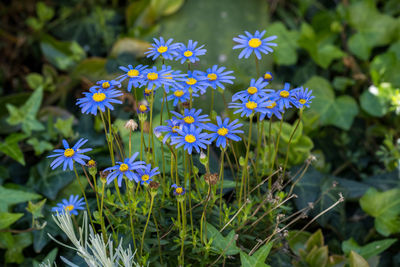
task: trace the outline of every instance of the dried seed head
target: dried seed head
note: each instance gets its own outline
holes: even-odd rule
[[[218,181],[218,177],[219,178],[217,173],[212,173],[214,174],[208,173],[204,175],[204,178],[207,184],[211,185],[215,185]]]
[[[124,127],[129,130],[134,131],[138,128],[138,125],[136,121],[132,119],[128,120],[125,124]]]
[[[151,189],[158,189],[158,188],[160,184],[159,183],[154,181],[150,181],[149,186]]]
[[[183,102],[182,105],[183,108],[190,108],[190,102],[186,101],[187,102]]]

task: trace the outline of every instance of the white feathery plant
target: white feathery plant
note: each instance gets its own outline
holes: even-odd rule
[[[57,240],[48,233],[49,237],[57,243],[65,247],[76,251],[79,256],[82,257],[89,267],[118,267],[141,266],[133,260],[136,253],[133,253],[130,246],[125,250],[122,246],[122,240],[117,248],[114,249],[113,242],[110,236],[106,244],[101,235],[94,233],[93,229],[89,226],[88,221],[87,212],[84,213],[83,218],[82,226],[78,228],[78,236],[76,235],[71,215],[67,212],[62,213],[58,213],[52,216],[58,226],[67,236],[72,243],[73,247],[63,243]],[[61,260],[68,266],[75,267],[80,267],[61,256]],[[50,262],[43,262],[39,267],[51,267]]]

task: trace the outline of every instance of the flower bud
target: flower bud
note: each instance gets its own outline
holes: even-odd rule
[[[87,164],[86,164],[89,169],[89,171],[90,175],[94,177],[97,173],[97,171],[96,162],[92,159],[88,161]]]
[[[207,167],[208,165],[208,156],[202,151],[201,150],[200,156],[200,160],[201,164],[202,164]]]

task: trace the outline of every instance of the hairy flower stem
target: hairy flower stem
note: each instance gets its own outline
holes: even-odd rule
[[[163,190],[162,203],[163,204],[165,198],[167,193],[166,182],[165,166],[164,149],[164,144],[165,143],[161,142],[162,164],[162,186]],[[160,125],[162,125],[163,121],[163,114],[164,104],[166,101],[166,93],[163,85],[164,92],[161,106],[160,117]],[[164,59],[163,60],[164,62]]]
[[[289,139],[287,148],[285,160],[282,175],[282,177],[285,177],[285,173],[288,161],[290,145],[293,138],[298,128],[302,118],[302,113],[303,109],[301,107],[300,111],[299,118],[294,129],[291,134]]]
[[[219,177],[218,181],[220,181],[220,193],[219,210],[219,218],[220,226],[222,223],[222,200],[223,192],[224,174],[224,160],[225,148],[224,150],[221,146],[221,161]]]
[[[132,209],[133,204],[134,204],[132,200],[132,192],[128,185],[128,181],[126,178],[126,187],[128,198],[129,213],[130,219],[130,227],[132,236],[133,246],[134,244],[134,249],[136,252],[136,244],[134,230],[133,212]]]
[[[277,137],[276,145],[275,148],[275,152],[273,157],[272,166],[270,171],[272,174],[274,166],[277,155],[278,154],[279,146],[280,137],[282,129],[283,119],[283,114],[280,122],[279,131]],[[271,182],[271,179],[270,180]]]
[[[261,148],[262,133],[263,123],[260,122],[260,114],[258,114],[257,121],[257,142],[256,153],[255,168],[254,173],[256,176],[256,181],[258,185],[260,183],[259,168],[259,159]],[[260,198],[260,192],[258,189],[258,195]]]
[[[105,228],[103,214],[104,196],[105,186],[105,182],[102,181],[101,198],[100,208],[99,213],[100,219],[102,223],[101,228],[102,226],[102,231],[104,243],[105,242],[107,241],[107,233]]]
[[[203,225],[205,225],[206,219],[206,211],[209,199],[210,199],[211,191],[211,184],[209,184],[208,191],[204,206],[203,208],[202,215],[200,223],[200,239],[202,243],[206,244],[207,240],[206,234],[204,237],[203,234]]]
[[[239,207],[241,206],[242,200],[242,196],[244,192],[244,200],[246,200],[246,182],[245,178],[247,174],[248,164],[248,160],[250,147],[251,143],[252,125],[252,121],[254,114],[251,114],[249,118],[250,119],[249,132],[247,144],[245,159],[242,173],[241,182],[240,192],[239,199]]]
[[[185,200],[180,202],[181,206],[182,220],[181,245],[181,252],[180,256],[181,260],[181,265],[184,266],[184,243],[186,235],[186,223],[187,225],[186,218],[186,205],[184,204],[186,201],[186,197]]]
[[[98,194],[98,190],[96,178],[96,175],[92,175],[93,180],[94,184],[94,189],[96,197],[97,205],[100,212],[101,208],[101,207]],[[105,229],[104,219],[103,216],[100,215],[100,221],[101,229],[103,237],[104,242],[107,242],[107,233]],[[104,188],[104,183],[103,185],[103,190]],[[103,196],[103,193],[102,194]]]
[[[129,156],[128,154],[129,158],[130,158],[132,154],[131,151],[132,153],[132,129],[130,129],[129,134]]]
[[[254,53],[255,61],[256,69],[257,77],[260,77],[259,62],[259,61],[256,55]]]
[[[89,206],[85,192],[85,191],[82,185],[78,174],[76,169],[75,164],[73,164],[73,168],[76,176],[76,178],[80,187],[80,188],[85,200],[88,213],[89,218],[92,226],[93,228],[94,229],[95,229],[94,226],[91,215],[90,211]]]
[[[271,118],[269,120],[269,129],[268,146],[268,158],[269,156],[268,163],[268,168],[270,163],[272,148],[272,115]],[[268,189],[271,190],[272,186],[272,182],[270,178],[268,181]]]
[[[143,159],[143,148],[144,140],[143,129],[144,125],[143,127],[144,123],[143,120],[140,120],[141,136],[141,141],[140,156],[140,161],[144,160]]]
[[[210,114],[211,117],[213,109],[214,103],[214,89],[211,89],[211,99]]]
[[[154,165],[155,161],[155,155],[154,142],[152,126],[153,112],[154,94],[154,87],[153,87],[151,95],[150,106],[150,120],[149,124],[148,149],[148,154],[150,157],[150,149],[151,151],[152,158],[151,161]],[[147,157],[147,161],[150,162],[150,161]]]
[[[151,199],[150,206],[147,219],[143,232],[142,236],[140,252],[140,254],[143,258],[143,248],[144,240],[147,228],[150,218],[151,214],[152,214],[152,210],[153,206],[154,198],[155,195],[151,194]]]

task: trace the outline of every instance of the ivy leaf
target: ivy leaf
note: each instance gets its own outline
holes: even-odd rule
[[[342,249],[344,253],[348,254],[352,251],[356,252],[367,260],[370,258],[378,255],[387,249],[398,240],[396,239],[386,239],[372,242],[364,246],[360,246],[353,238],[350,238],[350,239],[343,242],[342,245]]]
[[[43,2],[38,2],[36,5],[36,11],[39,18],[42,22],[46,22],[52,19],[55,13],[53,8],[49,6],[48,6]]]
[[[23,213],[16,213],[0,212],[0,229],[4,229],[8,227],[19,219],[23,216]]]
[[[241,266],[246,267],[266,267],[270,265],[265,264],[265,261],[272,247],[273,243],[271,242],[265,245],[264,245],[260,248],[251,256],[242,251],[240,252]]]
[[[32,233],[21,233],[23,234],[14,235],[13,238],[12,242],[10,244],[7,248],[5,255],[6,262],[20,264],[24,262],[24,260],[23,249],[31,245],[33,240],[32,239]]]
[[[57,120],[54,126],[62,135],[64,138],[68,138],[73,136],[73,131],[72,127],[74,118],[72,115],[70,118],[64,120],[60,118],[57,118]]]
[[[41,105],[42,100],[43,96],[43,88],[39,87],[29,98],[26,103],[19,108],[17,108],[11,104],[7,104],[6,106],[8,110],[10,115],[7,119],[7,123],[11,125],[15,125],[22,124],[22,129],[26,134],[30,135],[32,131],[40,131],[45,129],[43,125],[38,121],[36,119],[36,115]]]
[[[50,143],[44,140],[40,140],[40,141],[36,138],[31,138],[26,142],[31,145],[32,145],[35,151],[35,155],[41,155],[43,152],[48,151],[53,149],[53,145]]]
[[[329,82],[325,79],[319,76],[315,76],[308,80],[304,86],[313,90],[314,99],[313,99],[309,109],[305,110],[304,114],[306,119],[304,123],[310,123],[313,117],[318,117],[319,125],[333,125],[347,131],[351,126],[355,117],[358,113],[358,106],[355,100],[349,96],[346,95],[335,98],[334,92]],[[316,128],[316,125],[312,126]]]
[[[1,209],[0,210],[2,211],[7,210],[8,206],[20,203],[26,202],[32,200],[39,199],[42,197],[39,195],[34,193],[22,191],[21,190],[9,189],[2,186],[0,186],[0,204]]]
[[[43,200],[37,203],[33,203],[30,201],[28,202],[28,206],[26,209],[27,211],[31,213],[33,218],[36,219],[43,217],[42,212],[43,207],[47,200],[48,199],[43,199]]]
[[[268,27],[268,35],[276,35],[279,37],[273,41],[279,45],[274,49],[273,57],[276,63],[280,65],[292,65],[296,63],[298,58],[296,49],[297,50],[298,46],[297,41],[299,37],[299,31],[291,31],[287,30],[286,26],[281,22],[277,22],[272,24]]]
[[[400,189],[393,189],[382,192],[377,191],[375,188],[370,188],[360,200],[360,204],[363,210],[368,214],[375,218],[375,226],[377,231],[381,234],[385,236],[389,236],[391,234],[400,232],[400,198],[398,197],[400,194]]]
[[[21,133],[14,133],[8,136],[7,136],[5,140],[1,143],[0,144],[0,151],[7,155],[13,159],[19,162],[20,164],[25,165],[25,162],[24,155],[18,145],[18,142],[26,138],[26,135]]]
[[[26,80],[30,88],[34,90],[38,89],[39,87],[44,85],[44,77],[38,73],[31,73],[26,76]]]
[[[387,101],[382,97],[379,97],[379,95],[375,95],[366,90],[361,94],[360,101],[361,108],[366,112],[371,115],[377,117],[381,117],[385,115],[387,113],[388,109]]]
[[[207,233],[207,237],[210,241],[212,238],[212,246],[216,251],[218,254],[223,253],[226,255],[234,255],[240,252],[239,248],[237,248],[234,238],[235,238],[235,233],[233,229],[225,238],[213,225],[207,223],[207,230],[206,235]]]

